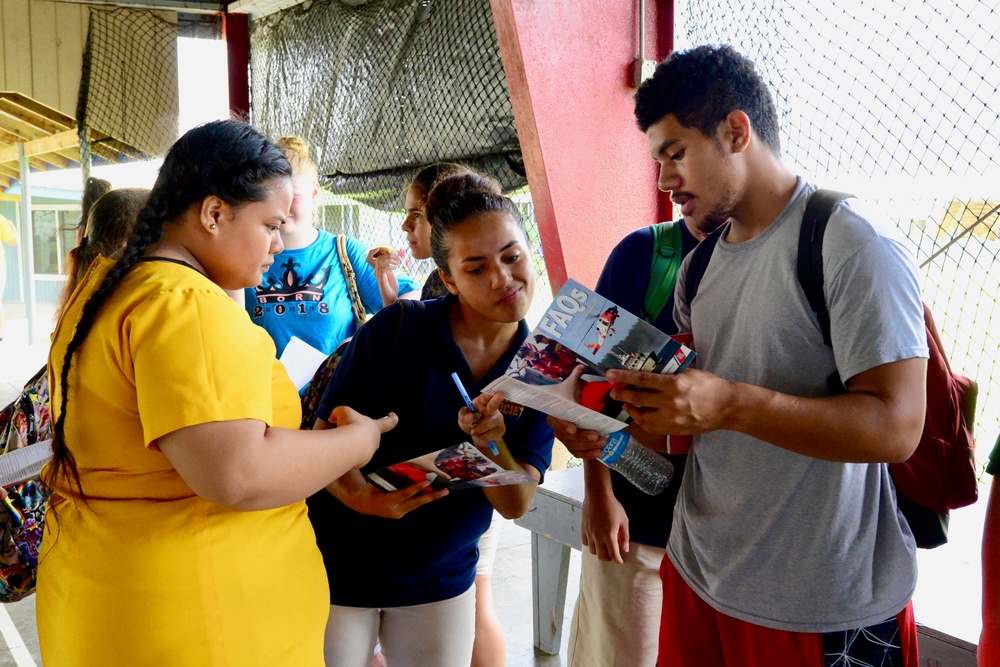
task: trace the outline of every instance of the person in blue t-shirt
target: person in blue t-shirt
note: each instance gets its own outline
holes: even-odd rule
[[[275,343],[278,356],[282,354],[291,337],[295,336],[329,356],[341,342],[354,334],[357,326],[347,283],[337,250],[336,236],[313,226],[313,212],[319,193],[317,166],[309,156],[307,143],[297,137],[285,137],[275,142],[293,166],[293,201],[288,218],[282,226],[281,236],[284,247],[257,287],[245,291],[245,307],[252,321],[268,331]],[[390,295],[382,296],[372,265],[378,263],[373,257],[379,249],[368,250],[354,238],[346,237],[347,256],[356,276],[356,285],[366,311],[373,314],[396,299]],[[412,281],[399,275],[397,296],[416,299],[418,294]]]
[[[449,294],[433,301],[401,301],[377,314],[356,334],[320,401],[316,415],[328,418],[336,405],[348,405],[363,414],[382,414],[387,405],[399,416],[399,426],[382,440],[378,453],[368,465],[347,475],[309,499],[310,515],[329,576],[331,604],[325,647],[327,665],[362,667],[368,664],[377,638],[390,664],[469,667],[474,639],[477,542],[489,525],[494,508],[509,519],[526,513],[535,491],[535,484],[455,491],[432,491],[426,481],[389,494],[364,481],[363,474],[471,439],[485,455],[506,468],[521,471],[539,480],[550,463],[553,435],[542,414],[479,392],[504,372],[529,332],[524,319],[534,293],[535,277],[523,222],[512,201],[496,193],[495,185],[472,172],[442,179],[428,196],[427,211],[433,222],[432,253]],[[455,371],[472,396],[481,419],[474,423],[450,377]],[[491,454],[486,441],[502,439],[499,456]],[[321,418],[315,428],[330,427]]]
[[[584,546],[581,567],[580,591],[572,620],[568,656],[569,667],[596,667],[602,665],[650,665],[655,664],[662,596],[659,566],[664,556],[687,454],[662,454],[673,463],[675,473],[667,488],[658,496],[648,496],[619,474],[594,460],[584,461],[585,489],[581,534]],[[610,253],[596,287],[596,292],[632,313],[643,313],[643,302],[649,284],[655,240],[651,227],[645,227],[628,234]],[[652,325],[668,334],[678,333],[673,318],[674,299],[672,295]],[[695,248],[702,235],[682,220],[680,224],[683,257]]]

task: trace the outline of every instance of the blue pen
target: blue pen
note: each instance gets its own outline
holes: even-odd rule
[[[460,394],[468,409],[476,415],[478,420],[479,414],[474,407],[472,401],[462,383],[456,372],[452,372],[451,376]],[[488,444],[493,455],[499,455],[499,451],[494,441],[490,440]]]

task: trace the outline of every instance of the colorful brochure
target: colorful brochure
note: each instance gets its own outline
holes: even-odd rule
[[[471,443],[466,442],[387,467],[366,475],[366,480],[387,492],[392,492],[425,480],[431,481],[430,490],[448,489],[457,490],[469,488],[521,484],[537,484],[536,480],[527,474],[506,470],[490,460]]]
[[[607,434],[624,428],[630,419],[620,403],[612,400],[609,395],[614,385],[605,379],[606,371],[612,369],[636,370],[667,374],[681,372],[689,366],[695,355],[693,351],[636,316],[570,279],[558,293],[538,325],[530,334],[503,376],[484,388],[484,393],[503,392],[506,399],[573,423],[582,428]]]

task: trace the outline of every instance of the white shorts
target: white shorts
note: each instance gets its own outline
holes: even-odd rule
[[[379,608],[363,608],[332,605],[325,636],[324,654],[327,667],[370,667],[377,640],[388,664],[398,666],[470,667],[475,631],[475,587],[471,586],[464,594],[443,601],[411,606]]]
[[[623,554],[624,564],[601,561],[586,548],[582,552],[580,589],[571,625],[568,655],[568,667],[654,667],[657,658],[659,626],[662,604],[662,585],[659,574],[659,567],[666,549],[631,542],[629,552]]]
[[[486,532],[480,537],[478,545],[479,551],[479,557],[476,568],[476,576],[491,576],[494,566],[502,524],[505,520],[498,512],[494,511],[490,526]]]

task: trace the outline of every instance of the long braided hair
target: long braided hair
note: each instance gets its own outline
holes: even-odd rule
[[[85,499],[75,459],[65,440],[65,425],[72,358],[87,336],[101,307],[113,293],[117,285],[148,249],[162,238],[164,225],[178,220],[192,206],[213,195],[233,207],[266,200],[274,179],[291,178],[291,166],[278,148],[250,126],[240,122],[225,120],[205,124],[188,131],[168,151],[146,205],[139,214],[135,228],[118,263],[110,269],[98,288],[85,304],[65,354],[59,378],[59,412],[53,427],[53,459],[46,471],[46,483],[52,486],[61,478],[74,487],[80,497]]]

